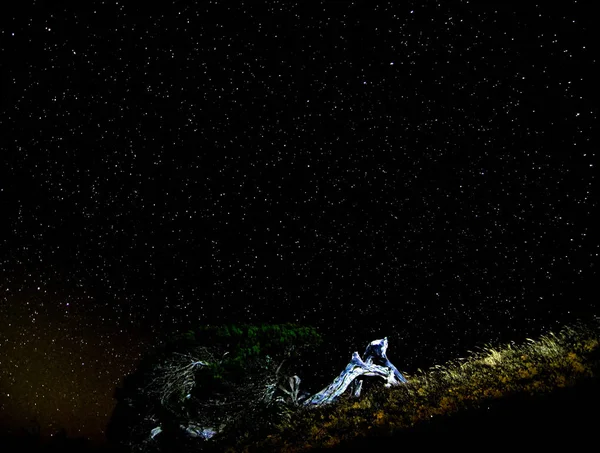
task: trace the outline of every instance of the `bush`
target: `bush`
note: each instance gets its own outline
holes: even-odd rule
[[[117,394],[118,406],[130,428],[112,429],[112,440],[140,451],[160,447],[161,443],[172,444],[182,442],[181,427],[188,427],[199,434],[205,427],[219,432],[211,441],[204,444],[230,442],[234,439],[261,436],[268,430],[278,429],[276,425],[288,419],[289,410],[282,404],[277,404],[278,385],[300,354],[310,348],[316,347],[323,341],[315,329],[294,324],[268,325],[242,325],[204,326],[176,335],[142,361],[143,367],[125,380],[129,384]],[[149,439],[151,431],[160,426],[155,442]],[[115,422],[112,427],[123,423]]]

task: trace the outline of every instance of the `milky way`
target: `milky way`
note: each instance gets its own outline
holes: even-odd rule
[[[22,426],[35,417],[47,433],[64,426],[72,434],[99,438],[111,412],[113,390],[160,334],[201,323],[238,322],[297,322],[312,325],[337,342],[331,369],[346,365],[351,353],[376,338],[389,337],[389,357],[403,371],[431,365],[487,343],[515,341],[597,313],[591,285],[596,276],[599,242],[591,220],[597,208],[596,147],[597,104],[590,94],[597,79],[597,49],[592,15],[581,2],[486,5],[466,1],[426,2],[176,2],[137,9],[126,2],[82,2],[57,6],[37,1],[27,10],[10,11],[1,30],[2,72],[0,200],[3,214],[0,261],[0,411],[7,426]]]

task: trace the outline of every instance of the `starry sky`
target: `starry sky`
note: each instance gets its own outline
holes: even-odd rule
[[[28,1],[0,6],[0,204],[0,425],[12,431],[37,419],[45,436],[64,426],[70,435],[100,439],[113,407],[113,391],[160,336],[199,324],[227,322],[296,322],[316,326],[335,346],[329,363],[338,371],[372,339],[389,336],[389,357],[403,371],[429,366],[483,344],[518,340],[597,313],[592,283],[597,276],[599,242],[592,218],[598,208],[597,147],[598,102],[592,95],[598,76],[596,34],[589,3],[567,0],[561,2],[389,1],[226,1],[172,0],[139,6],[127,1]]]

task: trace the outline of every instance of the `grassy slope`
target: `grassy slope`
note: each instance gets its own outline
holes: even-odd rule
[[[455,441],[461,445],[478,442],[482,438],[487,446],[511,446],[525,438],[539,446],[554,446],[554,442],[569,441],[572,446],[585,440],[598,443],[595,438],[600,431],[600,419],[598,412],[600,397],[597,374],[600,370],[600,330],[596,324],[592,327],[575,326],[563,329],[560,333],[547,335],[519,346],[509,345],[499,348],[486,348],[465,359],[452,362],[407,376],[410,385],[394,389],[374,388],[358,400],[347,398],[330,407],[302,411],[294,415],[290,424],[264,440],[236,447],[233,451],[272,451],[295,452],[334,448],[340,450],[380,447],[395,451],[404,447],[429,444],[450,445]]]

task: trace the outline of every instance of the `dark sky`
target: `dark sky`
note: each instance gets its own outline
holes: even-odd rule
[[[598,207],[597,148],[598,102],[592,95],[598,79],[596,32],[588,2],[580,2],[370,1],[178,1],[138,7],[127,1],[22,1],[0,6],[0,204],[0,424],[12,429],[37,418],[45,435],[65,426],[69,434],[100,438],[113,406],[113,391],[147,348],[164,333],[198,324],[226,322],[297,322],[315,326],[329,338],[337,338],[334,368],[342,369],[354,349],[362,352],[368,341],[388,335],[390,359],[403,371],[431,365],[483,344],[518,340],[594,314],[599,240],[592,219]]]

